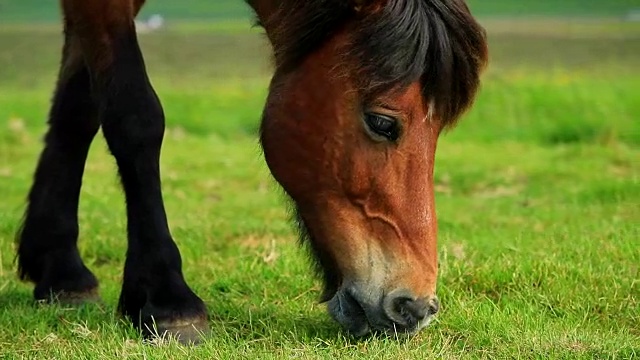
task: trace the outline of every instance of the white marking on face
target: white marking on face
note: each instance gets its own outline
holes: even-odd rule
[[[391,274],[391,264],[388,263],[388,257],[383,252],[377,241],[365,241],[366,247],[363,251],[356,255],[358,259],[355,262],[356,273],[345,279],[345,287],[349,288],[357,292],[360,301],[369,305],[374,306],[379,303],[380,299],[383,295],[383,290],[389,279],[388,278]]]

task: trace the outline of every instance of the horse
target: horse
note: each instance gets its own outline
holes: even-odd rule
[[[486,34],[463,0],[245,0],[273,49],[273,73],[261,118],[260,140],[267,166],[295,207],[295,220],[324,285],[320,301],[326,302],[329,315],[356,337],[375,332],[412,334],[425,327],[439,310],[436,287],[438,269],[436,239],[437,231],[433,177],[436,146],[439,134],[453,126],[474,101],[488,57]],[[83,262],[78,251],[78,200],[89,146],[100,127],[116,163],[126,201],[128,246],[117,310],[145,336],[164,332],[175,336],[182,341],[195,341],[209,328],[206,304],[192,291],[183,276],[181,254],[170,232],[162,196],[159,160],[165,126],[164,110],[147,74],[133,21],[146,0],[60,0],[65,28],[61,64],[48,119],[48,128],[17,239],[18,277],[34,284],[33,295],[36,300],[75,304],[98,299],[98,280]]]

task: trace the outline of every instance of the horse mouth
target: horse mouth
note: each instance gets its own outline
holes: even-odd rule
[[[414,322],[397,321],[386,315],[381,305],[372,305],[365,301],[359,300],[361,296],[349,289],[341,289],[328,301],[328,310],[333,319],[337,321],[343,328],[356,337],[362,337],[376,334],[392,336],[404,336],[413,335],[428,325],[434,317],[435,313],[431,314],[420,321]]]
[[[365,310],[349,291],[340,290],[328,301],[328,309],[331,316],[350,333],[357,337],[361,337],[367,335],[371,329]]]

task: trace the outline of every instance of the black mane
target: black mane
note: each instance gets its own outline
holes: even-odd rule
[[[312,52],[320,47],[338,31],[354,23],[352,43],[346,55],[351,62],[356,64],[359,77],[355,77],[366,96],[372,97],[390,89],[397,89],[421,79],[425,99],[435,104],[433,110],[441,120],[451,126],[472,103],[479,85],[480,74],[487,61],[487,48],[485,31],[471,15],[467,6],[463,0],[389,0],[379,9],[368,11],[366,7],[358,10],[346,0],[282,0],[278,11],[271,19],[273,32],[270,36],[273,42],[277,67],[281,71],[292,70]]]

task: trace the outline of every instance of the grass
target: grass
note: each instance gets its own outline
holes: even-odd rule
[[[640,230],[640,146],[640,74],[640,26],[606,21],[572,22],[487,20],[493,60],[476,105],[455,130],[440,139],[436,169],[436,184],[440,234],[440,262],[439,295],[444,306],[436,322],[422,333],[405,341],[383,338],[355,341],[330,320],[317,300],[320,288],[287,220],[285,202],[263,163],[255,134],[270,70],[259,34],[228,29],[211,29],[207,24],[177,24],[164,31],[141,36],[151,75],[164,104],[169,122],[162,159],[165,198],[172,231],[183,253],[186,277],[210,309],[213,334],[201,347],[189,348],[170,342],[148,344],[114,313],[126,248],[124,206],[113,163],[101,138],[93,144],[87,168],[80,209],[80,245],[84,259],[100,280],[104,305],[73,309],[32,304],[30,286],[16,281],[13,236],[17,229],[38,154],[59,52],[59,31],[51,26],[6,26],[0,28],[0,317],[0,359],[47,358],[65,359],[138,358],[169,359],[200,358],[568,358],[631,358],[640,356]]]
[[[522,16],[520,17],[535,16],[601,16],[605,15],[612,16],[624,16],[628,11],[638,8],[638,4],[633,0],[615,0],[611,1],[589,0],[565,0],[561,2],[553,0],[531,0],[527,1],[495,0],[466,0],[470,7],[477,15],[484,16]]]

